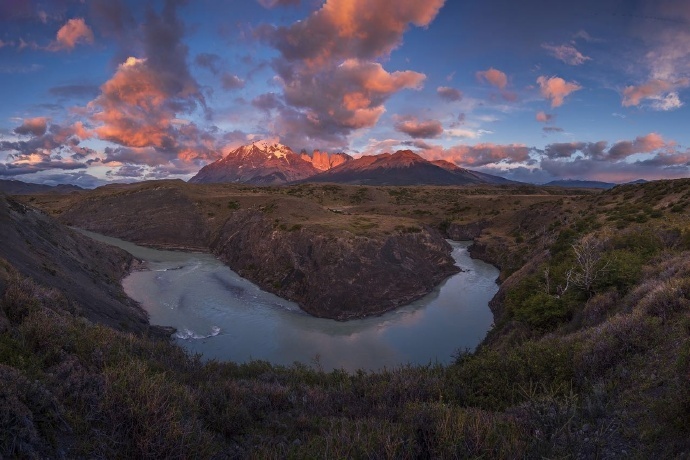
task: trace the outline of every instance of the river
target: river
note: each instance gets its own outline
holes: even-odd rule
[[[296,304],[264,291],[249,281],[242,278],[210,254],[158,250],[139,246],[129,242],[80,230],[94,239],[117,246],[148,262],[148,270],[133,272],[123,280],[123,289],[149,312],[151,324],[176,327],[178,331],[174,336],[176,342],[193,353],[200,353],[204,358],[240,362],[263,360],[276,364],[288,365],[299,362],[328,370],[340,368],[350,371],[358,369],[373,370],[389,369],[406,364],[449,363],[457,350],[474,349],[490,329],[493,319],[488,303],[497,291],[498,268],[470,257],[467,249],[471,242],[451,242],[456,263],[463,271],[448,278],[432,292],[419,300],[381,316],[343,322],[313,317],[301,311]]]

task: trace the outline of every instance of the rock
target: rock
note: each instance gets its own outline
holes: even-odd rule
[[[269,291],[296,302],[306,311],[315,316],[344,320],[379,314],[411,302],[431,291],[440,281],[459,271],[450,255],[451,247],[436,230],[426,227],[417,233],[403,233],[377,237],[356,236],[344,231],[339,235],[317,233],[305,228],[292,232],[275,229],[273,223],[260,211],[247,210],[236,213],[222,228],[217,239],[211,245],[212,251],[235,271]]]

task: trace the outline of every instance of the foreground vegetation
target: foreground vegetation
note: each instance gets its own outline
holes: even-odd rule
[[[497,326],[476,353],[459,352],[454,365],[410,367],[376,373],[323,372],[301,365],[285,368],[262,363],[204,363],[169,343],[92,324],[72,313],[63,294],[37,285],[17,273],[8,262],[0,263],[0,428],[0,454],[4,456],[48,457],[207,458],[618,458],[680,457],[690,455],[690,224],[685,206],[690,204],[690,181],[670,181],[618,188],[605,193],[545,200],[521,206],[519,219],[497,214],[485,223],[477,244],[483,255],[501,266],[503,282],[494,305]],[[460,211],[445,226],[471,224]],[[512,205],[523,198],[513,196],[504,200]]]

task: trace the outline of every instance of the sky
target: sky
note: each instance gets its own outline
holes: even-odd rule
[[[690,176],[690,1],[682,0],[330,0],[2,0],[0,12],[0,178],[50,184],[69,183],[91,188],[105,183],[192,177],[200,168],[241,145],[266,138],[300,150],[342,151],[357,156],[410,149],[430,160],[445,159],[460,166],[530,183],[542,183],[557,179],[581,179],[617,182]]]

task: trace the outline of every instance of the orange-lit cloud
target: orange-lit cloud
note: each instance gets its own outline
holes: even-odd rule
[[[388,72],[378,60],[388,55],[401,44],[404,33],[412,26],[425,27],[434,19],[445,0],[432,0],[424,2],[413,0],[327,0],[322,7],[303,20],[286,27],[265,26],[258,31],[259,36],[278,50],[282,56],[272,64],[283,84],[283,106],[271,105],[279,111],[272,120],[273,129],[285,143],[303,145],[313,139],[342,145],[346,144],[345,137],[353,130],[374,126],[385,111],[385,102],[394,94],[404,89],[419,89],[425,79],[425,74],[407,70]]]
[[[608,153],[608,157],[613,160],[622,159],[638,153],[649,153],[663,148],[668,145],[658,133],[650,133],[644,136],[638,136],[632,141],[619,141],[612,146]]]
[[[397,120],[394,126],[395,130],[404,133],[413,138],[434,138],[440,136],[443,132],[443,127],[440,121],[436,120],[425,120],[421,121],[411,115],[407,117],[397,117]]]
[[[568,82],[559,77],[551,77],[539,76],[536,82],[539,84],[542,96],[551,101],[551,107],[554,108],[562,105],[565,97],[576,91],[577,91],[583,88],[575,82]]]
[[[470,167],[478,167],[493,164],[520,163],[528,161],[531,148],[522,144],[508,144],[504,145],[489,143],[482,143],[471,146],[467,145],[458,145],[446,149],[439,146],[431,146],[423,152],[424,157],[430,160],[445,160],[461,166]]]
[[[480,82],[484,82],[492,85],[500,89],[504,89],[507,85],[508,81],[507,75],[503,72],[494,68],[490,68],[485,71],[480,71],[476,72],[476,77]]]
[[[90,27],[85,22],[84,18],[76,18],[71,19],[60,28],[57,33],[56,40],[48,46],[48,49],[52,51],[65,50],[71,50],[79,43],[85,43],[92,44],[94,41],[94,35]]]
[[[623,91],[623,98],[622,105],[626,107],[640,105],[644,99],[648,99],[652,101],[652,108],[663,111],[676,109],[682,106],[676,90],[690,86],[690,79],[685,78],[672,81],[657,79],[653,79],[639,86],[627,86]]]
[[[46,133],[48,120],[50,120],[46,117],[36,117],[34,118],[24,119],[22,125],[14,129],[14,133],[21,135],[27,135],[40,136]]]

